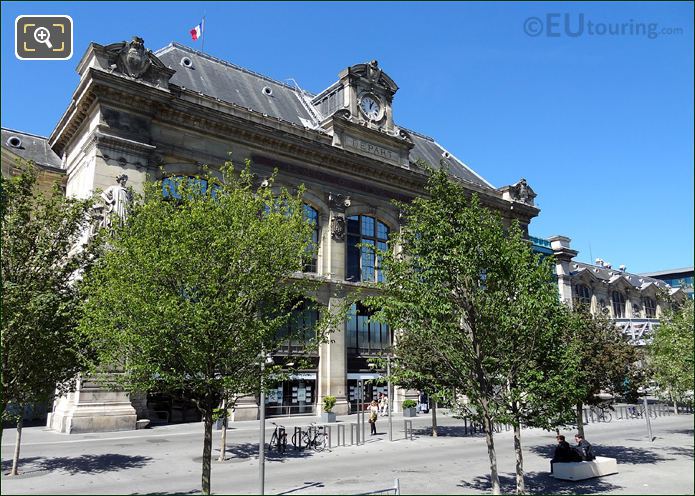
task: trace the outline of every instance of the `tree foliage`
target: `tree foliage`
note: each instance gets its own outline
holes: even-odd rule
[[[455,389],[458,393],[454,399],[460,408],[481,421],[486,432],[493,492],[499,492],[493,433],[494,422],[509,422],[516,426],[517,486],[523,492],[523,471],[519,427],[523,421],[547,427],[566,411],[569,403],[557,400],[566,390],[565,377],[571,376],[576,361],[565,345],[566,322],[548,260],[544,261],[533,254],[517,222],[506,228],[499,216],[481,205],[476,195],[469,199],[465,190],[444,171],[430,171],[426,198],[419,198],[408,204],[400,204],[406,227],[390,241],[399,250],[395,256],[383,255],[387,279],[383,286],[384,294],[371,300],[371,304],[380,309],[379,318],[404,331],[396,341],[396,355],[401,356],[404,369],[413,363],[416,367],[415,381],[435,376],[436,384]],[[429,361],[437,362],[435,368],[427,371]]]
[[[662,316],[660,325],[657,330],[649,350],[649,358],[654,377],[659,385],[670,392],[674,399],[680,401],[686,400],[693,401],[694,379],[695,373],[693,365],[694,350],[693,299],[688,299],[683,305],[667,312]]]
[[[249,164],[239,174],[227,163],[219,176],[211,174],[183,181],[163,199],[161,182],[147,182],[143,198],[133,204],[126,224],[117,228],[109,241],[110,248],[86,282],[91,296],[85,305],[81,328],[100,352],[101,363],[120,367],[119,382],[129,391],[185,392],[196,401],[205,421],[202,486],[205,493],[210,493],[211,432],[213,411],[223,397],[229,398],[260,390],[260,361],[280,346],[279,330],[304,300],[310,287],[292,276],[302,270],[302,261],[310,245],[312,225],[303,219],[302,190],[293,195],[284,188],[276,195],[267,186],[255,187]],[[274,367],[265,367],[266,374],[271,375],[277,372]]]
[[[19,408],[20,422],[24,406],[48,402],[57,391],[62,394],[74,387],[75,377],[84,365],[84,345],[75,330],[79,317],[79,303],[83,294],[77,281],[77,274],[86,271],[94,259],[98,243],[94,237],[90,246],[80,246],[85,239],[84,234],[89,227],[92,201],[66,198],[57,183],[50,194],[41,193],[38,187],[35,167],[32,163],[19,166],[21,174],[10,178],[3,178],[0,205],[2,216],[2,408],[3,419],[10,402]]]

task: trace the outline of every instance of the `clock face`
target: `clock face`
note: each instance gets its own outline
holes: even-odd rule
[[[363,96],[360,102],[360,106],[365,115],[371,120],[377,120],[380,114],[381,106],[378,100],[371,96],[367,95]]]

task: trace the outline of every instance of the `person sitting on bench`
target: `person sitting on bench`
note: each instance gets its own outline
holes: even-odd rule
[[[594,456],[592,446],[588,441],[587,442],[581,434],[575,434],[575,440],[577,444],[574,448],[575,452],[579,455],[581,461],[591,461],[595,459],[595,454]]]
[[[581,461],[581,459],[576,451],[572,449],[572,448],[566,440],[564,435],[558,435],[556,438],[558,443],[554,451],[553,457],[550,462],[551,468],[551,475],[553,472],[553,463],[566,463],[576,461]]]

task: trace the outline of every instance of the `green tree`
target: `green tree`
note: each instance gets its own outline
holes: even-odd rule
[[[39,192],[35,167],[32,163],[20,165],[20,175],[7,179],[3,178],[0,205],[2,216],[2,389],[2,419],[8,418],[8,405],[12,405],[20,411],[12,416],[17,419],[17,436],[11,475],[17,475],[24,409],[27,405],[45,403],[51,400],[56,392],[62,394],[74,387],[74,378],[83,366],[83,344],[75,330],[79,317],[79,304],[82,294],[76,281],[76,275],[86,270],[92,262],[98,242],[94,237],[90,246],[80,246],[89,227],[92,201],[66,198],[56,183],[50,195]]]
[[[494,442],[494,423],[509,422],[514,426],[514,440],[517,457],[517,491],[524,492],[520,424],[532,418],[536,424],[548,424],[559,415],[553,407],[568,408],[562,402],[553,400],[562,393],[562,364],[574,357],[566,354],[563,337],[566,331],[549,260],[543,261],[533,254],[517,222],[506,228],[499,216],[481,205],[475,195],[470,199],[462,186],[450,179],[446,171],[431,171],[426,190],[428,198],[419,198],[408,204],[399,204],[405,218],[405,228],[390,241],[400,250],[393,257],[383,253],[386,276],[382,295],[371,301],[380,309],[379,318],[400,329],[421,347],[420,356],[431,355],[438,363],[436,370],[437,382],[466,395],[469,401],[465,404],[460,396],[453,398],[462,410],[481,421],[486,435],[493,493],[498,494],[500,490]]]
[[[571,322],[570,346],[575,350],[579,361],[575,376],[568,380],[568,385],[573,384],[573,389],[576,395],[574,403],[576,407],[576,423],[580,434],[584,435],[582,414],[584,405],[598,405],[603,401],[598,395],[602,392],[613,394],[620,394],[629,398],[635,394],[637,389],[643,382],[643,369],[640,363],[642,352],[638,347],[630,344],[627,338],[610,318],[602,314],[591,315],[584,306],[573,309],[570,316]]]
[[[99,351],[100,363],[123,370],[115,378],[128,391],[186,392],[196,403],[204,419],[202,491],[209,495],[213,412],[224,398],[227,409],[232,398],[259,390],[261,382],[261,365],[267,354],[275,351],[287,336],[279,336],[279,331],[302,302],[311,286],[292,275],[302,270],[302,261],[310,244],[312,225],[303,219],[302,190],[293,196],[285,189],[274,195],[269,187],[255,187],[249,163],[238,175],[230,164],[224,165],[219,178],[211,174],[164,184],[167,198],[163,198],[162,182],[147,182],[142,200],[134,201],[126,224],[116,228],[109,242],[109,249],[86,281],[90,296],[85,305],[81,328]],[[276,378],[277,367],[265,367],[265,373]]]
[[[657,383],[663,388],[669,391],[674,401],[693,400],[694,380],[695,373],[693,363],[694,349],[693,300],[689,299],[676,309],[668,311],[662,316],[660,325],[657,329],[653,341],[649,347],[648,357]]]

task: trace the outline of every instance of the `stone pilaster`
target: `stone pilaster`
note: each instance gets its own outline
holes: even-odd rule
[[[564,302],[571,307],[573,304],[573,292],[572,288],[570,263],[574,257],[579,253],[570,248],[571,239],[567,237],[558,235],[549,238],[556,262],[556,273],[558,280],[558,287],[560,300]]]

